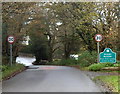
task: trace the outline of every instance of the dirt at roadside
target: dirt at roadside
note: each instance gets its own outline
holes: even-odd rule
[[[86,71],[82,71],[92,79],[97,76],[110,75],[120,75],[120,73],[116,72],[98,72]]]
[[[87,76],[91,77],[89,78],[93,80],[94,78],[98,76],[111,75],[120,75],[118,72],[95,72],[87,71],[83,71],[83,74],[84,72]],[[95,83],[100,87],[101,91],[106,92],[112,92],[112,89],[105,84],[101,81],[100,80],[96,80]]]

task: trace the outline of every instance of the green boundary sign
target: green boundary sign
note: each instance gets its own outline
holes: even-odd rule
[[[116,53],[114,52],[109,48],[105,48],[105,50],[99,54],[99,59],[100,63],[104,63],[108,62],[112,63],[116,63]]]

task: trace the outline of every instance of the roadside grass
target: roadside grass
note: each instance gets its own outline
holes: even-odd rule
[[[95,71],[93,72],[97,72],[110,73],[114,73],[119,74],[120,72],[120,71],[116,71],[108,70],[101,70],[99,71]],[[80,70],[83,71],[90,71],[89,68],[90,67],[80,67]],[[92,71],[91,70],[91,72],[92,72]]]
[[[94,78],[95,81],[99,80],[105,84],[105,86],[110,87],[108,88],[112,89],[112,92],[116,92],[120,91],[119,80],[120,75],[118,78],[118,75],[108,75],[110,76],[106,75],[108,76],[98,76]]]
[[[119,67],[120,65],[119,64],[115,64],[111,63],[107,62],[109,63],[99,63],[90,65],[88,68],[90,71],[101,71],[105,72],[106,71],[118,71],[119,73]]]
[[[2,75],[1,79],[4,79],[10,77],[14,74],[21,71],[21,70],[25,69],[25,66],[22,64],[15,64],[12,66],[5,66],[7,67],[3,70],[2,71]]]

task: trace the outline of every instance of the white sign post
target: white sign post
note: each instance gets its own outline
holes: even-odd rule
[[[12,54],[12,44],[13,44],[15,40],[14,36],[8,36],[7,40],[10,44],[10,65],[12,66],[13,59]]]
[[[99,64],[99,52],[100,54],[99,47],[99,42],[102,41],[103,38],[101,34],[96,34],[95,37],[96,42],[97,40],[97,45],[98,57],[97,61]]]

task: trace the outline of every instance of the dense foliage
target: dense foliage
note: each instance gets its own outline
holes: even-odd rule
[[[74,65],[72,66],[76,65],[82,67],[87,67],[92,64],[96,63],[96,52],[92,52],[92,53],[91,55],[89,51],[84,51],[82,52],[81,53],[78,58],[78,60],[74,59],[75,58],[64,59],[58,60],[60,59],[56,60],[52,61],[54,62],[50,62],[47,64],[56,65]]]
[[[119,46],[120,40],[118,36],[119,26],[118,28],[119,18],[119,4],[116,2],[96,3],[95,1],[94,3],[90,2],[61,2],[57,3],[47,2],[42,3],[38,2],[34,3],[30,2],[27,3],[23,2],[16,2],[18,3],[10,2],[4,2],[2,7],[3,24],[2,28],[3,36],[3,49],[2,53],[4,57],[8,57],[9,57],[9,45],[6,39],[8,35],[13,35],[16,37],[16,41],[13,45],[13,54],[14,60],[17,58],[19,51],[25,47],[28,47],[23,44],[23,41],[26,41],[26,36],[30,36],[30,41],[34,47],[30,45],[28,45],[29,50],[30,48],[34,49],[35,50],[30,52],[36,55],[37,61],[38,62],[42,59],[47,59],[51,62],[55,59],[69,59],[70,55],[73,54],[77,54],[80,50],[84,51],[86,50],[90,52],[93,56],[92,52],[97,50],[96,43],[94,39],[95,34],[99,33],[103,35],[104,39],[100,42],[100,51],[104,51],[102,50],[107,47],[112,48],[114,52],[120,51],[120,47]],[[81,62],[81,66],[87,66],[93,63],[97,60],[93,61],[94,56],[91,57],[93,58],[88,58],[88,54],[87,54],[80,57],[79,62]],[[33,39],[34,35],[37,35],[38,39]],[[40,45],[37,45],[39,41]],[[4,61],[6,59],[5,58],[2,60]],[[42,53],[44,55],[42,58]],[[35,44],[32,42],[36,42]],[[39,50],[42,49],[44,50]],[[39,54],[39,59],[38,57]]]
[[[95,51],[91,53],[88,51],[83,51],[80,55],[78,59],[78,61],[81,67],[88,67],[88,66],[97,62],[97,53]]]

